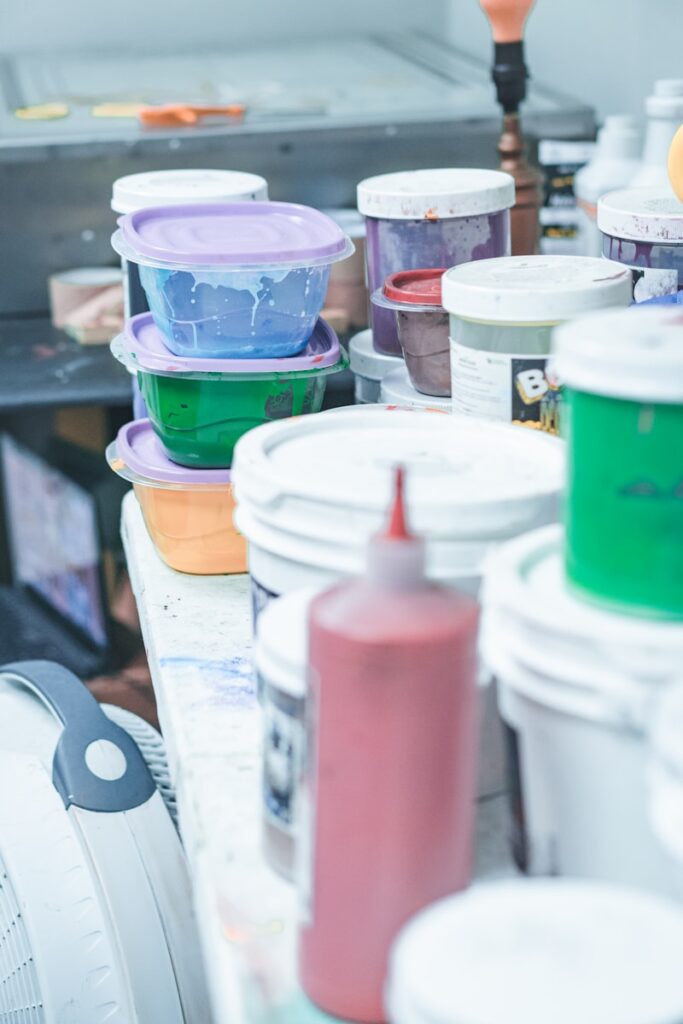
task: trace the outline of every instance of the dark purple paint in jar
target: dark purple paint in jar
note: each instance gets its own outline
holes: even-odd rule
[[[400,172],[367,179],[358,185],[358,209],[366,218],[367,237],[366,244],[367,276],[370,293],[381,287],[387,276],[398,271],[427,267],[449,267],[475,260],[510,254],[510,232],[509,209],[514,202],[514,183],[512,177],[500,171],[456,168]],[[393,355],[402,353],[393,311],[372,304],[370,314],[374,346],[378,351]]]

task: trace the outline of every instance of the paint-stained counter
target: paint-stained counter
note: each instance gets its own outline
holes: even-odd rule
[[[251,673],[251,620],[247,577],[189,577],[170,570],[159,560],[149,539],[136,500],[131,492],[123,502],[122,532],[131,579],[136,597],[172,773],[178,793],[180,824],[191,867],[201,938],[216,1024],[309,1024],[331,1020],[306,1001],[296,983],[296,891],[269,868],[261,854],[259,761],[261,738],[261,714]],[[477,865],[479,878],[511,874],[506,848],[506,813],[502,797],[483,801],[478,814]]]

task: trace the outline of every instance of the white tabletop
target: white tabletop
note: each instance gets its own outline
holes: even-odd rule
[[[173,777],[178,795],[180,825],[190,865],[205,962],[216,1024],[309,1024],[332,1020],[305,999],[296,981],[296,890],[270,869],[261,852],[260,779],[261,715],[251,671],[251,611],[247,576],[194,577],[173,572],[159,559],[148,536],[137,501],[131,491],[123,502],[122,533]],[[488,878],[511,874],[506,844],[506,813],[503,798],[497,797],[479,804],[477,839],[477,875]]]

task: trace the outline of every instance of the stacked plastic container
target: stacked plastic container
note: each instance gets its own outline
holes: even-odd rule
[[[358,208],[366,223],[367,279],[371,297],[372,346],[378,357],[406,359],[393,367],[384,361],[375,379],[381,379],[380,401],[420,408],[437,406],[449,411],[451,394],[448,319],[441,302],[441,277],[445,268],[476,260],[504,256],[510,253],[510,209],[514,202],[514,182],[511,176],[496,170],[449,168],[399,172],[366,179],[359,184],[357,194]]]
[[[557,327],[553,339],[554,364],[565,385],[567,464],[564,533],[558,526],[536,531],[502,547],[489,564],[484,589],[483,657],[498,680],[500,709],[507,730],[514,824],[514,852],[519,866],[531,874],[570,875],[641,887],[672,896],[677,891],[676,874],[651,825],[648,789],[648,734],[653,710],[667,687],[681,677],[683,656],[683,324],[676,308],[651,306],[594,313]]]
[[[109,453],[111,466],[133,482],[158,551],[171,567],[189,572],[244,572],[247,566],[244,542],[235,545],[231,515],[220,518],[217,506],[226,507],[225,488],[231,488],[230,469],[235,442],[248,430],[267,421],[320,411],[328,377],[348,365],[335,333],[320,317],[332,265],[353,253],[353,243],[331,218],[311,208],[284,202],[182,203],[138,209],[121,217],[111,243],[129,268],[134,268],[150,311],[128,318],[124,332],[111,343],[114,356],[136,374],[150,419],[125,427]],[[203,506],[211,505],[229,535],[217,539],[208,528],[206,514],[198,510],[200,494]],[[189,558],[170,538],[201,541],[208,557],[197,551]],[[177,491],[184,491],[183,514],[178,513]],[[156,483],[159,494],[150,497]]]

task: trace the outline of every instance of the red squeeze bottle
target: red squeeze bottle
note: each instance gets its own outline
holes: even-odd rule
[[[390,944],[403,924],[426,904],[466,887],[470,878],[475,792],[476,667],[477,601],[426,580],[424,542],[408,531],[403,502],[403,470],[396,471],[395,499],[386,531],[369,541],[366,576],[337,584],[312,601],[309,625],[309,744],[304,776],[300,869],[303,921],[300,933],[300,980],[307,995],[326,1012],[360,1022],[384,1022],[383,990]]]

